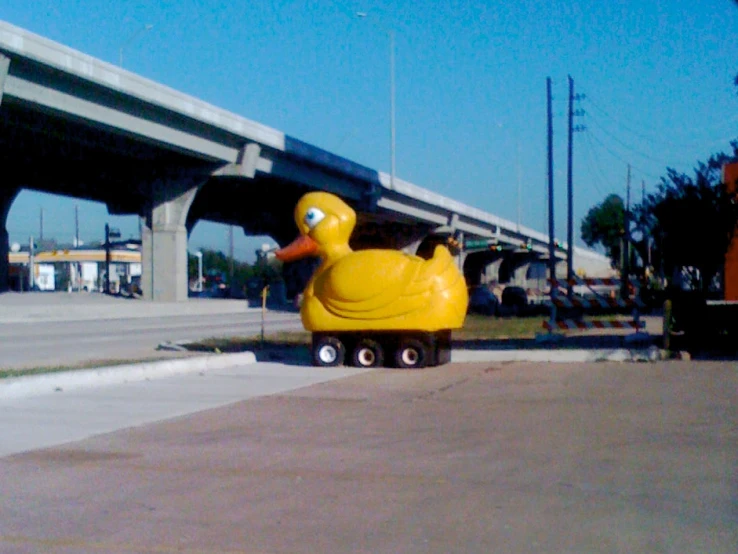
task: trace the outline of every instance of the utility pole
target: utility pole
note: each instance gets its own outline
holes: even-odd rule
[[[79,247],[80,245],[79,232],[79,219],[78,204],[75,204],[75,247]]]
[[[546,81],[547,85],[547,135],[548,179],[548,219],[549,241],[549,276],[552,281],[556,276],[555,267],[556,267],[554,237],[554,207],[553,184],[553,138],[552,115],[552,109],[551,78],[547,77]],[[551,291],[556,290],[553,285]]]
[[[575,116],[583,116],[585,112],[582,109],[574,110],[574,101],[584,100],[585,95],[574,94],[574,82],[571,76],[569,76],[568,129],[567,198],[568,198],[567,229],[567,279],[569,282],[567,289],[570,298],[573,293],[573,286],[571,283],[574,277],[573,262],[573,248],[574,242],[573,219],[573,133],[585,130],[583,125],[574,126],[573,121]]]
[[[650,268],[651,264],[651,239],[650,234],[646,237],[645,230],[646,227],[645,222],[642,222],[644,229],[644,239],[646,242],[647,251],[647,255],[646,266]],[[645,180],[642,180],[642,197],[641,206],[645,208]]]
[[[35,283],[35,249],[34,240],[32,236],[29,239],[29,291],[33,291]]]
[[[630,201],[631,179],[631,167],[628,163],[627,169],[626,192],[626,205],[624,217],[624,227],[622,253],[622,260],[621,269],[622,273],[621,278],[621,297],[626,300],[629,298],[629,284],[628,282],[630,270]]]
[[[522,195],[521,191],[522,183],[521,156],[521,151],[520,144],[519,140],[516,145],[516,156],[517,164],[516,162],[517,184],[517,231],[520,232],[521,222],[521,205]],[[459,259],[461,260],[461,256]]]
[[[43,240],[44,234],[44,211],[42,207],[40,209],[40,218],[39,222],[40,228],[40,237],[39,242],[40,244]]]
[[[110,277],[111,255],[110,235],[110,231],[109,224],[105,223],[105,278],[104,287],[105,287],[104,294],[110,294]]]
[[[572,153],[573,139],[573,118],[574,82],[571,76],[568,76],[569,91],[568,106],[568,144],[567,167],[567,282],[567,294],[571,298],[573,294],[573,286],[572,282],[573,276],[573,186],[572,172],[573,168],[573,157]]]
[[[105,294],[112,294],[110,274],[111,268],[111,250],[113,246],[110,240],[112,238],[120,238],[121,236],[120,230],[116,228],[111,229],[107,223],[105,225],[105,270],[106,274],[105,279]]]
[[[74,244],[75,248],[80,248],[79,229],[79,217],[78,204],[75,204],[75,239]],[[75,274],[74,285],[75,289],[79,291],[81,288],[81,262],[75,262],[74,265],[75,270]]]

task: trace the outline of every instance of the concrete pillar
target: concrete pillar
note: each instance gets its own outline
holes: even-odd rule
[[[7,217],[13,202],[19,191],[17,187],[0,189],[0,293],[5,292],[9,290],[9,263],[8,259],[9,251],[9,237],[7,229]]]
[[[504,267],[499,267],[500,281],[510,285],[527,288],[527,273],[531,265],[536,262],[537,258],[535,254],[516,252],[506,254],[503,263]]]
[[[522,260],[520,264],[519,264],[514,268],[512,282],[511,284],[522,287],[527,288],[527,281],[526,277],[529,266],[530,268],[531,260]]]
[[[530,262],[526,271],[526,283],[525,287],[533,291],[540,295],[549,288],[548,283],[548,262],[542,259],[538,259]]]
[[[179,302],[188,300],[187,271],[187,249],[188,233],[186,227],[187,213],[203,181],[188,177],[157,180],[152,184],[150,197],[144,213],[142,229],[142,286],[144,299],[162,302]]]
[[[478,251],[476,252],[464,252],[462,259],[462,268],[465,279],[469,286],[475,286],[481,284],[485,284],[498,281],[498,271],[501,261],[501,257],[495,253],[487,251]]]
[[[412,255],[416,255],[423,241],[422,239],[417,239],[407,244],[403,247],[401,249],[404,253]]]
[[[481,282],[485,284],[490,283],[499,283],[499,272],[500,266],[502,262],[502,258],[498,258],[484,266],[482,273]]]

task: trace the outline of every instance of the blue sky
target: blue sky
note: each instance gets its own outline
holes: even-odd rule
[[[394,30],[396,47],[396,167],[400,178],[490,212],[546,232],[546,76],[553,79],[556,235],[566,237],[566,117],[569,74],[586,98],[576,106],[587,113],[575,122],[588,128],[574,138],[575,235],[587,210],[613,192],[625,196],[627,165],[632,164],[633,200],[639,200],[642,182],[650,192],[669,166],[687,172],[714,152],[729,151],[729,141],[738,137],[738,95],[732,81],[738,70],[738,46],[731,30],[738,28],[738,6],[731,0],[519,0],[453,1],[407,0],[363,2],[350,0],[221,2],[206,0],[146,2],[138,1],[5,0],[0,7],[0,19],[117,65],[122,47],[124,68],[383,172],[390,170],[390,111],[389,30]],[[106,220],[132,237],[139,232],[136,219],[109,217],[103,205],[23,191],[7,218],[10,241],[27,242],[29,234],[39,235],[39,212],[44,211],[44,235],[70,241],[74,233],[74,205],[79,204],[82,240],[100,238]],[[205,247],[228,250],[228,229],[223,226],[200,222],[191,235],[190,250]],[[236,257],[249,260],[264,238],[246,237],[236,229]]]

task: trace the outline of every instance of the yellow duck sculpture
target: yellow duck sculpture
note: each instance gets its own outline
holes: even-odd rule
[[[317,255],[323,260],[305,289],[300,317],[306,330],[320,335],[344,333],[343,342],[360,342],[361,332],[395,332],[395,342],[405,332],[435,333],[462,327],[469,301],[465,281],[447,248],[440,245],[436,247],[432,258],[428,260],[398,251],[377,249],[354,251],[349,247],[349,239],[356,223],[356,215],[353,209],[335,195],[321,192],[312,192],[302,196],[295,209],[295,221],[300,232],[298,239],[275,254],[281,261],[291,261],[310,255]],[[359,348],[353,360],[359,365],[374,365],[355,357],[360,356]],[[333,360],[317,359],[319,365],[332,365]],[[369,361],[382,363],[373,352]]]

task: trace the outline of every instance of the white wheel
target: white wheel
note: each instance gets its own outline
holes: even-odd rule
[[[401,359],[403,363],[407,366],[412,366],[416,365],[420,357],[418,351],[413,348],[404,348],[401,353]]]
[[[414,369],[424,367],[428,357],[427,346],[420,341],[415,339],[406,339],[401,341],[395,354],[395,362],[397,367],[407,369]]]
[[[343,365],[345,356],[345,348],[343,344],[338,338],[330,336],[321,336],[314,339],[312,353],[313,361],[314,365],[325,367],[330,367]]]
[[[383,365],[383,351],[381,345],[376,341],[368,339],[363,339],[358,342],[353,352],[352,357],[353,365],[359,367],[377,367]]]
[[[365,367],[370,367],[375,363],[376,357],[374,353],[371,349],[367,348],[363,348],[358,351],[357,356],[357,360],[359,364]]]
[[[317,354],[319,359],[322,363],[326,365],[330,365],[334,363],[338,357],[338,353],[336,349],[333,345],[327,344],[329,345],[324,345],[319,349]]]

